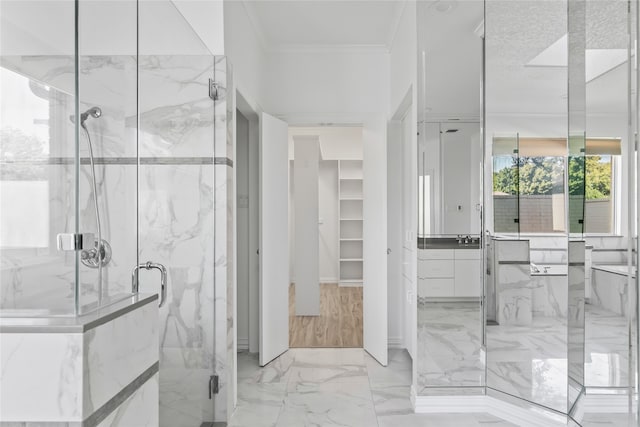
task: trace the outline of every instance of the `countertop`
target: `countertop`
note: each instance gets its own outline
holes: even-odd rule
[[[480,244],[479,237],[472,237],[472,243],[458,243],[457,238],[455,237],[427,237],[425,238],[418,238],[418,249],[436,250],[439,249],[480,249]]]
[[[75,317],[0,317],[0,333],[83,333],[123,315],[140,307],[158,300],[158,294],[138,294],[126,297],[114,303],[87,314]]]

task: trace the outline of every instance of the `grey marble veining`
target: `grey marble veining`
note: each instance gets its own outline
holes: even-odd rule
[[[626,276],[594,268],[592,270],[592,289],[590,301],[592,305],[601,307],[605,309],[624,316],[628,311],[628,305],[627,278]]]
[[[279,382],[257,380],[271,378],[273,375],[261,371],[271,372],[270,364],[260,369],[256,356],[246,353],[238,353],[239,384],[237,408],[230,421],[229,427],[253,427],[270,426],[285,427],[309,425],[361,427],[382,426],[432,426],[447,427],[512,426],[512,424],[487,414],[414,414],[410,399],[410,380],[405,373],[411,371],[411,360],[406,350],[389,350],[389,365],[383,368],[361,349],[291,349],[275,360],[279,367]],[[332,375],[346,365],[364,370],[364,379],[337,383]],[[317,381],[310,382],[289,373],[301,367],[318,370]]]
[[[423,390],[430,387],[448,386],[452,387],[469,386],[484,386],[484,358],[482,350],[482,344],[480,323],[482,318],[481,308],[478,303],[449,303],[429,302],[418,304],[418,352],[417,360],[418,394],[423,394]]]

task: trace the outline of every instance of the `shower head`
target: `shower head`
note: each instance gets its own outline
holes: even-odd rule
[[[80,122],[81,126],[84,126],[84,122],[90,117],[97,118],[101,117],[102,113],[101,109],[98,107],[93,107],[80,114]],[[71,116],[70,117],[71,121],[75,123],[75,116],[73,115]]]
[[[89,116],[94,117],[92,118],[97,118],[101,117],[102,113],[101,109],[98,107],[93,107],[81,114],[81,124],[84,123]]]

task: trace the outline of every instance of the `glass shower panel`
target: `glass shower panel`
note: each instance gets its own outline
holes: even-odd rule
[[[77,224],[75,183],[77,173],[75,128],[69,117],[74,114],[76,105],[75,3],[68,1],[27,2],[23,1],[1,1],[0,6],[0,167],[0,315],[5,316],[31,316],[74,315],[76,311],[76,253],[57,251],[57,233],[75,233]]]
[[[495,294],[495,321],[486,325],[487,383],[490,394],[507,394],[559,412],[567,412],[568,341],[567,332],[568,282],[565,173],[567,122],[567,86],[566,51],[567,17],[567,1],[496,1],[485,2],[485,145],[489,151],[499,136],[517,137],[517,153],[493,149],[494,164],[498,153],[504,156],[503,164],[494,165],[494,175],[500,168],[516,189],[501,192],[516,195],[518,200],[517,229],[511,222],[508,235],[501,235],[497,226],[491,239],[491,255],[487,267],[491,272]],[[498,206],[494,197],[487,208],[494,216],[493,224],[497,224]],[[484,187],[486,192],[495,191],[490,178]]]
[[[214,301],[225,301],[215,299],[214,276],[214,139],[216,104],[210,97],[210,79],[214,79],[218,70],[213,56],[187,23],[171,1],[140,2],[139,101],[139,232],[138,247],[140,262],[152,261],[166,265],[168,272],[168,292],[166,304],[160,308],[160,426],[175,427],[199,427],[202,423],[223,419],[227,405],[218,404],[219,396],[208,393],[212,376],[216,374],[216,351],[227,351],[216,347],[214,326],[223,325],[225,330],[221,336],[226,336],[226,323],[214,318]],[[140,292],[157,292],[158,280],[152,272],[140,271]]]
[[[568,212],[567,216],[569,233],[568,258],[568,358],[568,414],[574,414],[573,408],[584,392],[585,340],[585,296],[586,274],[586,243],[584,239],[584,226],[586,175],[586,164],[585,160],[586,144],[586,0],[571,0],[568,4],[568,32],[567,36],[568,68],[568,142],[567,146]]]
[[[629,84],[633,71],[630,67],[628,47],[629,31],[628,4],[591,0],[586,2],[586,42],[585,55],[586,121],[584,203],[584,232],[593,268],[587,269],[585,316],[584,384],[588,394],[594,395],[629,391],[625,388],[634,386],[634,372],[630,345],[633,341],[629,327],[634,318],[635,288],[629,285],[627,276],[606,271],[608,266],[626,265],[630,258],[626,253],[628,245],[632,243],[633,229],[629,227],[636,217],[633,208],[636,193],[633,184],[633,135],[629,129],[629,99],[633,96]],[[605,25],[602,20],[603,15],[608,17]]]
[[[131,270],[137,263],[136,237],[137,233],[137,114],[137,0],[97,0],[78,2],[78,94],[80,122],[79,135],[80,168],[79,179],[79,230],[93,233],[97,242],[99,234],[103,242],[102,248],[110,259],[97,269],[97,263],[84,262],[83,255],[79,264],[80,312],[86,312],[131,294]],[[88,111],[94,114],[81,115]]]
[[[482,395],[485,391],[485,361],[483,345],[482,279],[481,212],[482,143],[480,138],[481,124],[472,118],[480,116],[480,88],[482,65],[482,39],[466,29],[457,15],[437,12],[433,2],[417,2],[418,58],[418,115],[419,119],[417,194],[419,219],[417,297],[416,396],[453,395]],[[483,20],[484,2],[461,1],[456,3],[457,12],[463,13],[467,22]],[[465,53],[465,72],[461,72],[448,55],[453,51]],[[449,40],[445,50],[442,40]]]
[[[519,187],[520,179],[520,162],[518,142],[518,135],[510,136],[494,136],[491,145],[492,161],[493,227],[495,234],[519,235],[520,229],[520,191]]]

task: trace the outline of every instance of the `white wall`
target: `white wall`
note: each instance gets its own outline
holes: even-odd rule
[[[319,255],[320,261],[320,282],[337,282],[339,279],[339,209],[338,186],[338,161],[332,160],[320,160],[319,183],[319,213],[320,223],[319,227],[320,235],[320,250]]]
[[[268,81],[265,74],[267,56],[261,41],[256,34],[249,18],[243,2],[233,1],[224,1],[224,44],[225,54],[232,67],[234,82],[237,89],[257,113],[263,111],[261,107],[264,96],[264,88]]]
[[[236,112],[236,153],[235,166],[236,172],[237,224],[237,263],[237,341],[239,349],[247,349],[249,337],[249,320],[250,316],[249,303],[249,253],[250,249],[249,240],[249,126],[248,120],[240,112]]]
[[[388,207],[389,222],[388,243],[393,252],[388,261],[399,265],[389,265],[388,304],[388,329],[390,345],[412,349],[416,327],[412,322],[416,301],[414,291],[412,300],[408,299],[407,293],[412,291],[415,280],[409,280],[416,268],[416,264],[417,196],[416,184],[417,178],[417,109],[415,105],[417,98],[417,36],[416,1],[407,1],[404,6],[399,25],[390,49],[390,67],[389,86],[390,94],[388,116],[392,122],[389,127],[389,136],[394,140],[388,140]]]
[[[339,279],[339,212],[338,189],[338,162],[333,160],[321,160],[319,164],[319,218],[321,222],[319,226],[319,267],[320,283],[337,283]],[[294,179],[290,179],[290,243],[291,247],[290,258],[290,272],[292,281],[295,281],[294,269],[296,252],[294,246],[295,236],[293,198]],[[293,177],[293,161],[290,161],[290,176]]]
[[[320,314],[319,235],[319,169],[320,149],[318,136],[294,136],[294,143],[295,159],[293,166],[293,182],[295,182],[292,207],[295,211],[294,226],[295,234],[294,238],[295,246],[294,262],[295,288],[295,313],[299,316],[316,316]]]
[[[455,235],[460,234],[480,234],[479,212],[476,207],[480,202],[480,173],[481,153],[479,136],[480,128],[479,123],[443,123],[441,127],[442,132],[440,136],[441,150],[442,197],[442,211],[443,224],[442,233]],[[458,132],[446,133],[447,129],[458,129]]]
[[[391,251],[388,257],[388,307],[389,311],[388,328],[389,344],[404,348],[404,340],[405,334],[403,317],[399,314],[404,312],[405,302],[403,288],[402,259],[403,251],[403,241],[402,204],[402,134],[401,123],[391,122],[388,129],[387,152],[387,169],[388,237],[388,246]]]
[[[412,93],[412,99],[417,99],[417,36],[416,5],[416,1],[406,1],[399,26],[390,50],[390,81],[389,85],[390,91],[390,107],[389,111],[392,116],[397,111],[407,92],[411,87]]]
[[[284,119],[290,123],[317,124],[329,115],[335,117],[337,123],[351,123],[353,115],[361,116],[366,113],[387,112],[388,108],[389,55],[385,51],[360,51],[274,52],[269,55],[267,71],[268,80],[265,88],[264,109]]]
[[[210,52],[215,55],[222,55],[225,53],[224,40],[224,2],[221,0],[210,0],[206,1],[196,0],[171,0],[180,13],[193,29]]]

